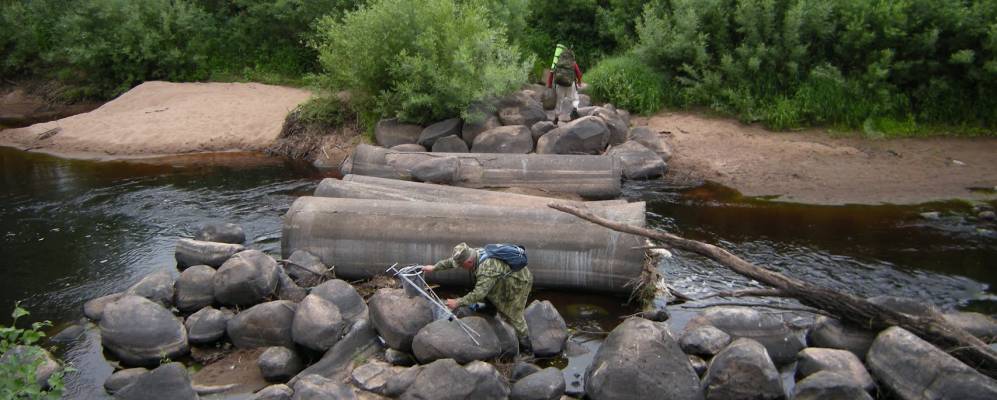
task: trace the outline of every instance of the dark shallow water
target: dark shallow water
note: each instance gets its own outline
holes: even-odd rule
[[[177,237],[190,236],[200,223],[214,220],[235,222],[244,226],[252,248],[279,255],[280,218],[296,197],[310,193],[321,177],[307,166],[255,155],[227,154],[175,158],[157,162],[74,162],[0,147],[0,178],[0,258],[3,274],[0,283],[0,316],[5,324],[13,304],[18,300],[32,312],[31,320],[51,320],[58,325],[76,322],[82,317],[81,304],[92,298],[122,290],[154,270],[174,268],[173,249]],[[971,309],[992,314],[997,311],[997,300],[991,288],[997,283],[997,238],[994,226],[972,220],[972,206],[961,202],[915,206],[804,206],[742,199],[721,187],[677,188],[655,183],[627,184],[626,198],[648,201],[649,225],[678,234],[719,244],[748,260],[812,282],[865,296],[888,294],[922,298],[945,308]],[[612,330],[621,316],[635,311],[624,305],[625,299],[570,293],[538,292],[535,297],[552,299],[577,334],[575,356],[546,362],[566,368],[569,385],[593,354],[602,336],[588,333]],[[698,257],[679,254],[660,265],[669,282],[677,289],[694,297],[720,291],[758,285]],[[67,398],[104,398],[101,384],[111,370],[99,353],[99,343],[93,335],[59,351],[80,370],[69,376]],[[673,326],[680,328],[691,312],[673,308]],[[924,211],[942,211],[940,220],[927,221],[917,214]]]

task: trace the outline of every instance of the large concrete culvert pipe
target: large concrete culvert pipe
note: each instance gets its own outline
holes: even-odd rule
[[[516,187],[533,188],[552,192],[573,193],[588,199],[612,199],[621,194],[622,167],[618,159],[609,156],[589,155],[470,153],[399,152],[380,147],[362,144],[356,147],[352,155],[343,162],[341,169],[342,175],[353,174],[405,180],[414,180],[413,170],[429,161],[453,161],[440,168],[433,168],[435,178],[446,177],[443,182],[457,186],[477,188]]]
[[[643,240],[635,236],[612,231],[550,208],[521,208],[481,205],[384,200],[302,197],[293,203],[284,218],[282,238],[282,253],[285,258],[298,249],[317,255],[327,265],[335,266],[335,275],[347,279],[359,279],[381,274],[393,264],[429,264],[451,255],[453,246],[461,241],[474,246],[504,242],[520,244],[526,246],[535,287],[622,293],[630,291],[629,282],[640,278],[644,259]],[[592,208],[593,212],[616,221],[641,226],[645,224],[645,203],[636,203]],[[431,274],[430,281],[453,285],[469,285],[469,274],[461,270]]]

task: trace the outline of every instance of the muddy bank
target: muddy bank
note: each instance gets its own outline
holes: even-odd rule
[[[873,140],[849,137],[838,137],[816,130],[797,133],[772,132],[758,127],[743,125],[733,120],[707,117],[681,112],[664,112],[649,118],[635,118],[635,125],[646,125],[666,136],[674,151],[668,179],[685,182],[712,181],[734,188],[747,196],[769,196],[778,201],[833,205],[844,204],[912,204],[951,199],[983,200],[997,198],[993,190],[997,183],[997,138],[932,138]]]
[[[278,136],[287,113],[311,96],[310,92],[299,89],[251,83],[189,83],[147,82],[90,112],[27,127],[0,131],[0,144],[26,150],[40,151],[68,158],[102,159],[142,157],[199,152],[242,151],[259,151],[270,145]]]

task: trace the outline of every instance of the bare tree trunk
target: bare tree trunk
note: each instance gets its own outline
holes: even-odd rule
[[[548,206],[616,231],[642,236],[659,241],[675,249],[684,250],[704,256],[742,275],[768,285],[806,305],[826,311],[840,319],[868,329],[881,330],[893,326],[899,326],[938,346],[980,372],[992,378],[997,378],[997,353],[982,341],[960,328],[949,324],[938,314],[922,316],[910,316],[875,304],[849,294],[821,287],[756,266],[717,246],[684,238],[665,232],[623,224],[602,218],[584,209],[562,204],[552,203]]]

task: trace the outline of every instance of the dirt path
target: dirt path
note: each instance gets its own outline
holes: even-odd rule
[[[0,131],[0,145],[50,153],[65,157],[98,159],[138,157],[199,152],[211,152],[241,150],[260,150],[271,144],[278,135],[288,112],[311,96],[310,92],[299,89],[253,83],[188,83],[146,82],[93,111],[27,127]]]
[[[997,185],[997,138],[942,138],[874,140],[831,136],[825,132],[781,133],[741,124],[733,120],[714,118],[679,112],[665,112],[649,118],[635,118],[635,125],[646,125],[666,135],[674,151],[668,179],[677,180],[709,180],[734,188],[749,196],[776,196],[776,200],[820,204],[908,204],[951,199],[995,199],[994,189]]]

